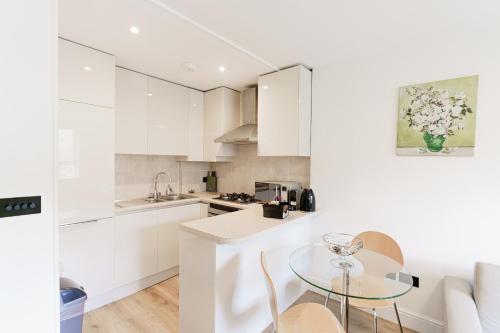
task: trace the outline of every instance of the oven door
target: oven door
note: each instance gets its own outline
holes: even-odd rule
[[[208,217],[211,217],[227,213],[238,211],[241,210],[238,208],[212,203],[210,203],[208,209]]]

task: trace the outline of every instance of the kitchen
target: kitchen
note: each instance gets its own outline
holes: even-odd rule
[[[486,333],[500,331],[498,284],[500,273],[498,243],[499,199],[498,108],[500,3],[496,1],[350,1],[110,0],[1,1],[2,32],[0,90],[0,134],[3,145],[0,181],[1,332],[94,333],[142,333],[367,332]]]
[[[106,31],[99,36],[80,28],[77,21],[91,18],[97,26],[102,22],[83,2],[66,0],[62,4],[59,46],[59,180],[60,254],[60,274],[82,285],[87,293],[86,312],[101,308],[177,275],[180,269],[180,303],[193,304],[180,307],[180,330],[186,332],[199,331],[208,324],[200,320],[198,328],[185,326],[186,320],[199,310],[200,299],[188,293],[198,277],[209,278],[210,273],[198,271],[190,258],[221,263],[217,256],[205,259],[195,254],[200,243],[209,239],[218,244],[257,237],[246,241],[242,254],[250,249],[258,255],[253,244],[258,242],[260,250],[278,243],[265,235],[286,232],[281,227],[289,228],[287,246],[298,246],[306,242],[311,214],[299,211],[302,191],[309,186],[310,170],[311,69],[299,64],[270,74],[269,69],[242,73],[240,64],[222,63],[195,57],[181,49],[177,56],[196,60],[189,63],[168,58],[166,66],[144,72],[135,68],[148,67],[151,56],[136,62],[132,56],[134,43],[150,43],[149,23],[124,24],[121,30]],[[179,34],[193,34],[193,26],[166,12],[156,18],[165,30],[175,25]],[[291,215],[285,220],[264,218],[262,204],[276,199],[289,207],[279,214]],[[269,325],[265,301],[261,306],[259,330]],[[145,14],[156,5],[144,2],[140,5]],[[195,30],[194,45],[207,33]],[[111,41],[111,36],[129,44],[128,48]],[[294,294],[287,301],[289,306],[301,294]],[[135,22],[123,14],[116,19]],[[302,210],[314,211],[314,206],[303,205]],[[215,39],[213,47],[222,48]],[[214,280],[222,277],[213,274]]]

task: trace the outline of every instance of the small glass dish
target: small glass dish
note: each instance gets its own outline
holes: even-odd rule
[[[340,257],[331,260],[330,263],[338,268],[352,268],[355,263],[345,258],[356,253],[363,247],[363,243],[361,239],[349,234],[341,233],[328,233],[323,235],[323,239],[327,246],[330,251]]]

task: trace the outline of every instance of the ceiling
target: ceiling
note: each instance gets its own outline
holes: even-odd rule
[[[119,65],[204,90],[224,85],[237,89],[256,82],[258,75],[298,63],[314,68],[337,62],[341,63],[353,58],[382,56],[391,52],[411,52],[415,47],[442,46],[447,53],[447,46],[453,45],[454,50],[459,49],[464,40],[473,40],[491,34],[491,38],[500,31],[500,2],[496,0],[426,0],[412,1],[390,0],[317,0],[313,1],[293,0],[255,0],[249,1],[215,0],[60,0],[60,36],[116,54]],[[197,65],[196,72],[186,72],[179,65],[187,61]],[[139,27],[140,33],[133,36],[128,29],[133,23]],[[223,74],[217,70],[222,64],[228,69]]]
[[[59,11],[59,36],[115,55],[117,65],[206,91],[219,86],[226,86],[237,89],[256,82],[259,74],[270,72],[273,69],[234,47],[152,3],[146,0],[60,0]],[[181,65],[187,61],[196,65],[196,70],[192,72],[184,70]],[[132,25],[139,27],[139,33],[135,35],[128,31]],[[226,72],[219,72],[219,66],[225,66]]]

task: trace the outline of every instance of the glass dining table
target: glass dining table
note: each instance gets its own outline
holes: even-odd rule
[[[292,252],[289,259],[289,264],[293,272],[301,279],[310,285],[328,293],[328,297],[332,293],[338,295],[341,301],[341,323],[346,333],[348,333],[349,305],[349,298],[354,298],[368,300],[390,300],[401,296],[407,293],[412,289],[413,283],[412,275],[400,264],[391,258],[376,252],[365,249],[361,249],[353,255],[346,258],[350,265],[337,265],[340,257],[329,250],[325,244],[314,244],[299,248]]]

